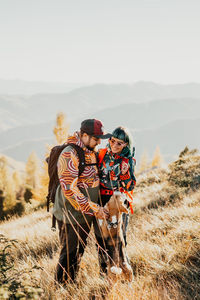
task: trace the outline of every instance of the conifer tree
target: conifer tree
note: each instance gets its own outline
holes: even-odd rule
[[[1,156],[3,157],[0,157],[0,219],[3,218],[3,210],[5,203],[5,197],[6,183],[8,175],[7,164],[5,157]]]
[[[42,163],[42,169],[39,175],[39,179],[40,183],[39,188],[35,191],[34,192],[34,199],[41,201],[46,201],[46,197],[48,192],[48,186],[49,180],[48,169],[48,165],[45,159]],[[50,152],[49,148],[46,154],[46,157],[50,156],[49,155],[49,150]]]
[[[24,185],[22,181],[22,179],[18,171],[14,171],[12,175],[13,183],[14,190],[16,195],[17,200],[18,199],[22,198],[22,197],[24,193]]]
[[[45,161],[44,159],[43,164],[41,172],[39,176],[40,185],[38,189],[35,191],[33,191],[34,197],[34,199],[42,201],[46,201],[46,197],[48,193],[48,186],[49,180],[48,169],[48,165],[45,158]],[[62,112],[57,114],[56,123],[56,124],[53,130],[57,143],[57,144],[61,144],[65,142],[67,139],[69,127],[69,123],[68,125],[65,120],[65,116]],[[49,157],[51,149],[54,146],[47,145],[47,148],[45,157]]]
[[[4,205],[5,209],[9,209],[13,207],[15,205],[16,199],[14,190],[14,186],[13,181],[9,173],[8,168],[7,161],[5,157],[3,156],[1,157],[0,158],[0,189],[3,193],[4,198],[5,196]]]
[[[12,175],[12,176],[14,187],[15,192],[17,193],[21,186],[21,182],[22,184],[20,176],[18,171],[14,171]]]
[[[11,177],[9,176],[6,184],[5,195],[5,205],[6,209],[10,209],[14,207],[16,204],[16,196],[14,188],[14,185]]]
[[[64,114],[61,112],[57,114],[56,122],[56,126],[55,126],[53,131],[55,135],[57,143],[60,144],[61,144],[66,141],[68,134],[69,126],[66,122],[65,118],[65,114]]]
[[[139,171],[137,172],[141,173],[148,169],[149,167],[149,161],[147,151],[145,150],[142,155],[140,160],[139,167]]]
[[[3,156],[1,156],[0,159],[0,188],[3,192],[4,191],[6,187],[6,183],[8,179],[8,172],[7,161],[5,157]]]
[[[38,185],[38,179],[39,165],[39,161],[35,152],[32,152],[28,158],[26,165],[26,186],[32,190],[36,189]]]
[[[157,146],[153,156],[152,165],[152,167],[161,167],[161,166],[163,162],[163,158],[162,158],[159,146]]]

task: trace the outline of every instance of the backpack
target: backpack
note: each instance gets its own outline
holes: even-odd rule
[[[69,143],[66,144],[54,146],[51,150],[49,157],[47,157],[46,161],[48,164],[49,183],[48,187],[47,204],[47,210],[49,213],[49,207],[50,201],[54,203],[57,188],[60,184],[57,171],[57,163],[60,155],[63,150],[64,149],[68,146],[70,146],[76,150],[79,160],[79,176],[82,174],[86,166],[97,165],[97,163],[93,163],[87,164],[85,162],[85,156],[84,151],[82,148],[75,144]]]

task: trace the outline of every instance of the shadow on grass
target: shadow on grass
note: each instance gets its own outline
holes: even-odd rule
[[[156,281],[159,286],[165,287],[166,290],[167,288],[168,293],[172,298],[173,299],[177,299],[173,297],[177,296],[173,294],[173,287],[177,287],[175,288],[178,289],[179,294],[179,298],[178,299],[191,300],[199,300],[200,298],[200,250],[199,248],[197,252],[187,258],[187,260],[183,266],[181,270],[177,271],[175,270],[169,273],[165,273],[159,276]]]

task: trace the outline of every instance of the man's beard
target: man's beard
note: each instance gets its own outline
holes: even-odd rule
[[[88,150],[93,151],[95,151],[96,145],[94,147],[90,147],[90,139],[87,146],[85,143],[85,146]]]
[[[88,145],[89,146],[85,145],[87,149],[91,151],[95,151],[96,146],[94,147],[93,148]]]

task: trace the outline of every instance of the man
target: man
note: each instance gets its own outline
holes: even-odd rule
[[[110,137],[110,134],[105,135],[103,131],[103,126],[100,120],[92,119],[87,119],[81,123],[80,132],[75,132],[74,135],[69,137],[66,144],[75,144],[84,150],[85,160],[86,165],[84,171],[79,176],[79,160],[77,152],[72,146],[68,145],[66,147],[62,152],[58,161],[58,176],[61,184],[57,188],[53,212],[58,222],[60,240],[62,247],[56,272],[56,279],[59,283],[69,279],[73,281],[78,271],[78,266],[79,260],[83,254],[87,243],[87,237],[90,231],[94,217],[102,219],[108,217],[108,212],[97,204],[99,193],[99,180],[97,164],[95,151],[95,147],[100,143],[101,139],[105,139]]]

